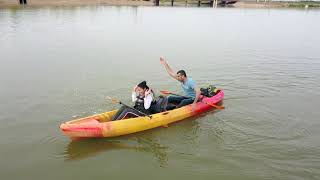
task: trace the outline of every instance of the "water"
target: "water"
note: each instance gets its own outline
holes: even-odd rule
[[[1,179],[87,179],[91,178],[126,179],[132,178],[177,179],[320,179],[319,112],[318,108],[320,97],[320,55],[319,51],[320,11],[316,10],[272,9],[241,9],[126,7],[87,7],[24,9],[20,10],[0,9],[0,123],[0,169]],[[159,56],[165,56],[174,70],[183,69],[201,86],[213,84],[225,90],[224,110],[210,112],[172,125],[168,128],[159,128],[144,132],[111,139],[94,139],[72,142],[61,134],[58,126],[64,121],[110,110],[119,107],[105,100],[105,96],[111,96],[130,103],[130,90],[137,83],[145,79],[157,91],[164,89],[180,93],[179,84],[168,76],[159,62]]]

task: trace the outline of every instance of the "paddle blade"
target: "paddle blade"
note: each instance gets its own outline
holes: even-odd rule
[[[120,101],[114,98],[112,98],[108,96],[107,95],[106,99],[111,100],[112,103],[115,104],[120,102]]]
[[[210,105],[211,106],[221,110],[224,109],[226,108],[224,106],[220,106],[215,104],[209,103],[206,102],[206,104]]]
[[[160,92],[163,94],[171,94],[170,91],[166,90],[161,90]]]

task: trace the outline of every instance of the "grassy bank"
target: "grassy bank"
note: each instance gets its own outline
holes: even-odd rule
[[[320,8],[320,2],[312,1],[302,1],[298,2],[292,2],[288,3],[288,7],[293,8]]]

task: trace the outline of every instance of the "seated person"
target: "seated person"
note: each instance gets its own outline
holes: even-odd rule
[[[187,76],[186,72],[183,70],[178,71],[176,74],[174,72],[165,60],[165,59],[161,57],[160,60],[161,64],[163,64],[168,74],[173,78],[179,81],[183,90],[184,91],[186,96],[170,96],[168,97],[168,101],[169,103],[178,104],[175,106],[170,106],[166,109],[169,110],[176,108],[179,108],[186,105],[191,104],[192,104],[192,111],[194,111],[196,104],[200,98],[201,92],[199,88],[197,88],[195,83],[191,78]]]
[[[151,114],[151,108],[150,108],[153,103],[154,99],[153,91],[147,86],[146,81],[144,81],[136,85],[133,89],[132,96],[132,100],[135,104],[133,108],[126,106],[122,106],[113,117],[112,120],[118,120],[130,117],[130,118],[135,117],[149,115]]]

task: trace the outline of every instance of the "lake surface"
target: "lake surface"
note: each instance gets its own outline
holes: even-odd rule
[[[1,179],[31,180],[44,179],[52,180],[63,179],[148,179],[235,179],[239,180],[262,179],[320,179],[320,113],[319,109],[320,97],[320,35],[320,10],[273,9],[199,8],[143,7],[127,7],[92,6],[88,7],[24,9],[20,10],[0,9],[0,171]],[[59,126],[62,122],[114,109],[120,107],[105,100],[106,95],[118,98],[130,104],[131,88],[144,79],[157,93],[164,88],[181,94],[180,84],[169,77],[159,62],[159,56],[165,56],[173,70],[185,69],[200,87],[212,84],[225,90],[224,111],[214,111],[171,125],[167,128],[159,128],[126,136],[110,139],[91,139],[80,141],[71,141],[60,132]]]

